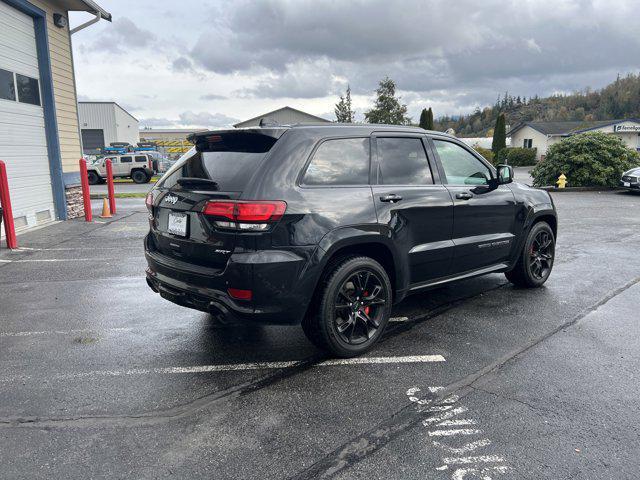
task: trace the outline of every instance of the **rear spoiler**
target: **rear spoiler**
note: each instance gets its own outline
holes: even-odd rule
[[[260,127],[254,127],[250,128],[221,130],[213,130],[204,132],[200,132],[189,135],[187,139],[195,145],[197,151],[212,151],[231,150],[236,151],[239,147],[239,151],[268,151],[273,144],[290,128],[286,127],[266,128]]]

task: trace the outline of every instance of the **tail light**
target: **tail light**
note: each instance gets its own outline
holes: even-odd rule
[[[250,231],[262,231],[268,229],[269,225],[276,222],[281,219],[286,210],[286,202],[282,201],[208,201],[203,208],[203,213],[212,218],[217,227],[230,229]]]

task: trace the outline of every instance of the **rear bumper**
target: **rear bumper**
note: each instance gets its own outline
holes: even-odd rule
[[[180,305],[215,314],[220,314],[237,319],[269,324],[295,324],[301,321],[312,295],[314,286],[300,279],[307,263],[307,258],[288,251],[273,250],[232,254],[223,271],[182,262],[150,250],[145,237],[145,254],[148,265],[146,276],[149,287],[164,298]],[[253,295],[250,301],[232,299],[227,292],[228,288],[251,290]]]

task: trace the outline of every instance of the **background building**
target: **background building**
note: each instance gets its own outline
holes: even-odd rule
[[[10,192],[16,229],[21,230],[57,219],[64,219],[82,214],[82,200],[79,194],[79,160],[82,154],[81,150],[76,101],[76,93],[71,44],[71,32],[68,25],[68,11],[85,11],[96,15],[91,24],[100,19],[111,20],[111,15],[90,0],[0,0],[0,157],[7,165]],[[82,29],[91,23],[87,22],[73,30]]]
[[[99,150],[113,142],[125,142],[135,146],[139,141],[139,123],[136,118],[115,102],[78,102],[78,111],[81,131],[83,150],[84,154],[92,154],[99,153]]]
[[[634,119],[623,119],[620,120],[592,121],[588,122],[580,121],[556,122],[530,122],[522,123],[513,128],[508,134],[511,138],[511,147],[537,148],[537,161],[545,155],[550,146],[569,136],[590,131],[600,131],[619,136],[629,148],[640,150],[640,120]]]
[[[260,115],[238,123],[233,126],[236,128],[241,128],[245,127],[258,126],[261,119],[268,119],[282,125],[290,125],[300,123],[331,123],[330,121],[320,117],[286,106],[279,109],[269,112]]]
[[[193,133],[209,130],[205,128],[194,129],[144,129],[139,131],[140,142],[150,142],[155,143],[159,152],[164,156],[171,159],[177,158],[190,149],[194,145],[187,140],[187,136]]]

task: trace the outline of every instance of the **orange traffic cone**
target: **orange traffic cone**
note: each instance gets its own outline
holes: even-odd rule
[[[111,218],[112,216],[111,212],[110,211],[108,203],[107,198],[104,198],[103,201],[103,206],[102,213],[100,216],[100,218]]]

